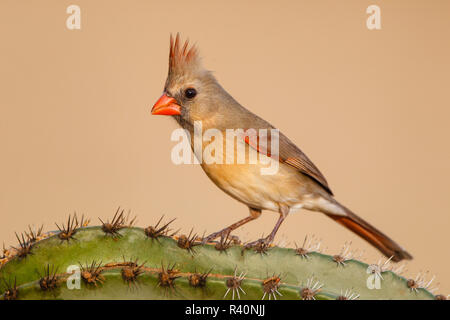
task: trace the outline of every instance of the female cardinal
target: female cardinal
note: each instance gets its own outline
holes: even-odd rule
[[[234,147],[237,151],[239,143],[245,145],[246,150],[255,149],[261,159],[277,162],[278,170],[273,174],[261,174],[262,163],[249,163],[247,155],[243,163],[229,162],[225,164],[202,161],[201,166],[210,179],[221,189],[234,198],[248,206],[251,215],[222,230],[214,233],[203,239],[205,243],[220,237],[227,237],[231,231],[259,217],[263,209],[277,212],[281,215],[269,236],[250,243],[246,247],[271,244],[281,224],[290,212],[302,208],[321,212],[365,239],[393,261],[399,261],[403,259],[412,259],[411,255],[387,236],[335,200],[326,180],[320,171],[299,148],[280,132],[278,138],[279,150],[276,158],[265,148],[260,148],[257,140],[239,139]],[[204,130],[215,129],[224,133],[229,129],[269,129],[275,129],[272,125],[243,107],[229,94],[224,90],[211,73],[203,68],[195,45],[189,48],[188,41],[181,43],[178,33],[176,39],[170,38],[169,70],[163,93],[152,109],[152,115],[170,115],[185,129],[190,133],[191,145],[194,149],[194,123],[200,120]]]

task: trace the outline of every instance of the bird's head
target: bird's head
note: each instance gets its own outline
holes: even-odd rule
[[[186,121],[191,123],[196,120],[203,120],[213,113],[217,106],[217,104],[212,97],[217,97],[217,93],[221,88],[210,71],[204,69],[201,63],[197,48],[189,45],[188,40],[182,44],[178,33],[176,38],[170,37],[169,66],[169,70],[163,93],[159,99],[154,105],[151,111],[153,115],[169,115],[178,117]]]

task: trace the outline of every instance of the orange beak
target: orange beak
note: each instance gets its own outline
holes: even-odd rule
[[[181,113],[181,107],[175,99],[166,95],[164,93],[154,105],[151,111],[152,115],[180,115]]]

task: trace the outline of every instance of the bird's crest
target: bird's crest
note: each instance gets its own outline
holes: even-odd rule
[[[198,52],[197,48],[193,45],[189,46],[189,40],[186,40],[183,45],[178,32],[175,38],[175,40],[171,34],[170,39],[169,64],[169,75],[180,73],[184,73],[195,69],[199,66],[199,60]]]

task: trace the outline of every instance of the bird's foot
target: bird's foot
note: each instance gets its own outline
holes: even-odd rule
[[[217,238],[220,237],[223,239],[226,239],[229,235],[231,231],[231,229],[230,228],[226,228],[224,229],[219,231],[211,234],[208,236],[203,238],[202,240],[202,244],[207,244],[205,243],[211,242]]]
[[[268,249],[273,241],[272,237],[268,236],[269,237],[262,238],[252,242],[246,244],[243,248],[243,250],[252,249],[253,249],[258,253],[265,254]]]

